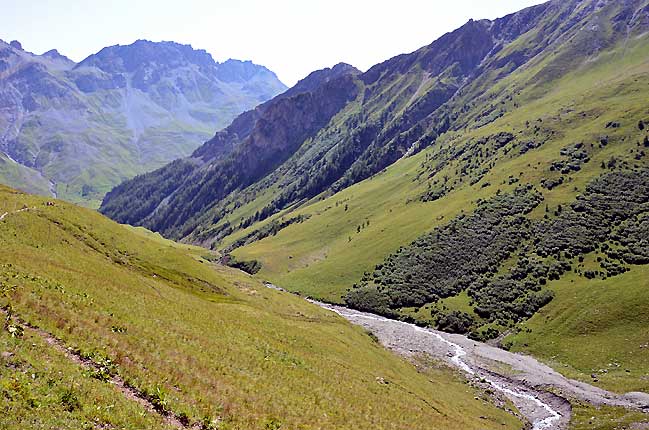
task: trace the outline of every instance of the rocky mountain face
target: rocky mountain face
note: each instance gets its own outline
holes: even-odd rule
[[[351,100],[357,96],[358,88],[354,78],[360,72],[348,65],[340,64],[331,69],[314,72],[291,89],[253,110],[240,115],[233,123],[195,151],[190,158],[176,161],[148,175],[139,176],[136,181],[128,181],[115,188],[105,202],[105,210],[119,213],[125,222],[136,223],[140,217],[153,216],[162,224],[171,227],[200,212],[235,191],[253,184],[275,170],[298,150],[305,140],[312,138],[321,129]],[[127,205],[117,196],[131,194],[139,196],[139,205]],[[176,211],[177,206],[165,203],[173,193],[178,204],[188,205],[180,211]],[[141,188],[141,181],[149,185]]]
[[[282,95],[252,111],[245,113],[189,157],[120,185],[106,196],[100,211],[117,220],[144,226],[172,237],[203,243],[217,243],[224,236],[262,220],[296,204],[337,192],[380,172],[401,158],[435,144],[441,135],[483,127],[521,106],[513,99],[522,88],[535,88],[537,98],[547,91],[548,85],[592,59],[611,46],[643,34],[648,29],[647,7],[643,1],[549,1],[496,20],[472,21],[415,52],[398,56],[361,73],[346,65],[316,72]],[[533,76],[525,73],[533,68],[538,71]]]
[[[30,191],[53,194],[77,202],[96,205],[106,192],[123,180],[159,167],[177,158],[186,156],[239,114],[283,92],[286,88],[270,70],[247,61],[230,60],[217,64],[208,52],[172,42],[153,42],[139,40],[131,45],[107,47],[77,64],[53,49],[39,56],[25,51],[19,42],[0,42],[0,180],[10,185]]]

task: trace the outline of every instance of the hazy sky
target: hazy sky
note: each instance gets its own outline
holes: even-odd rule
[[[26,50],[40,54],[54,47],[77,62],[105,46],[131,43],[137,39],[170,40],[187,44],[209,51],[218,62],[230,58],[250,60],[268,67],[277,73],[280,79],[289,86],[312,71],[344,61],[364,70],[375,64],[398,54],[412,51],[431,42],[443,34],[460,26],[470,19],[495,18],[543,1],[539,0],[234,0],[226,1],[216,0],[0,0],[2,4],[0,18],[0,39],[7,41],[18,39]]]

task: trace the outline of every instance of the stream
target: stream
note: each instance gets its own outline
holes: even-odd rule
[[[462,371],[470,378],[474,378],[487,383],[495,390],[500,392],[514,404],[522,415],[529,420],[535,430],[561,429],[567,426],[570,416],[570,407],[566,402],[550,398],[554,396],[548,393],[536,391],[527,387],[517,387],[516,384],[466,361],[467,351],[459,344],[448,339],[448,334],[424,328],[411,324],[337,306],[311,301],[319,306],[332,311],[342,316],[354,324],[360,325],[373,332],[384,345],[404,355],[420,352],[427,353],[434,357],[443,359]],[[411,339],[404,342],[406,336]]]
[[[422,353],[446,362],[466,374],[467,378],[479,384],[486,384],[512,402],[523,417],[528,420],[534,430],[563,430],[569,427],[572,411],[569,399],[577,399],[595,406],[612,406],[649,413],[649,394],[642,392],[614,393],[586,383],[568,378],[529,355],[511,352],[480,342],[474,341],[463,335],[446,333],[360,311],[307,299],[312,303],[336,313],[352,323],[371,331],[386,348],[406,357]],[[286,290],[266,282],[267,287],[281,291]]]

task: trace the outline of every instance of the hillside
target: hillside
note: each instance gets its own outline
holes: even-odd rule
[[[183,241],[212,247],[231,254],[229,262],[285,288],[317,298],[499,343],[504,347],[532,352],[567,375],[616,391],[648,390],[649,370],[645,358],[647,311],[646,243],[649,194],[649,113],[645,103],[649,74],[649,4],[645,1],[552,1],[494,21],[473,21],[414,53],[398,56],[363,73],[350,68],[317,72],[317,76],[334,75],[320,84],[299,86],[243,116],[188,158],[123,184],[108,194],[100,210],[120,221],[148,227]],[[295,109],[315,127],[286,138],[296,123],[277,120]],[[280,155],[268,161],[253,156],[267,152]],[[320,129],[318,118],[329,118]]]
[[[649,370],[646,358],[648,307],[647,249],[648,149],[646,90],[649,80],[649,42],[645,31],[633,33],[633,28],[649,21],[645,3],[635,3],[625,15],[619,2],[609,2],[585,22],[599,20],[598,26],[580,26],[614,35],[616,18],[628,16],[629,36],[602,45],[575,66],[571,63],[580,38],[569,38],[553,47],[552,55],[540,56],[483,94],[500,114],[487,123],[449,131],[423,151],[399,161],[373,177],[323,199],[315,199],[225,237],[218,247],[231,251],[238,260],[257,260],[262,268],[258,276],[304,294],[434,326],[449,331],[467,332],[482,340],[513,333],[499,342],[506,347],[535,354],[563,373],[615,391],[648,390]],[[251,209],[243,207],[234,213],[244,218]]]
[[[270,70],[247,61],[230,60],[217,64],[206,51],[171,42],[153,42],[139,40],[130,45],[108,47],[76,64],[53,49],[39,56],[25,51],[18,42],[7,43],[0,41],[0,155],[0,182],[28,191],[58,197],[96,207],[105,193],[124,180],[159,167],[177,158],[186,156],[241,113],[283,92],[286,88]]]
[[[343,65],[314,73],[286,94],[267,103],[263,109],[245,114],[183,162],[183,172],[178,175],[178,163],[125,183],[111,192],[103,202],[102,212],[117,220],[145,226],[175,238],[210,244],[235,231],[316,196],[331,194],[372,176],[402,157],[435,144],[448,133],[483,127],[518,107],[523,99],[518,93],[532,84],[538,92],[528,91],[528,100],[538,99],[543,86],[556,81],[602,51],[644,33],[646,26],[639,2],[553,1],[492,21],[472,21],[413,53],[397,56],[362,73]],[[515,82],[515,77],[540,64],[545,64],[537,75]],[[290,136],[284,134],[289,130],[300,130],[305,122],[310,127]]]
[[[472,429],[520,428],[519,420],[503,411],[447,368],[423,362],[409,363],[378,345],[367,333],[333,314],[294,296],[265,288],[260,282],[240,272],[211,263],[214,255],[202,248],[176,244],[144,230],[121,226],[94,212],[59,201],[49,201],[0,186],[0,300],[4,323],[0,335],[0,427],[10,429],[37,428],[163,428],[276,429],[283,428]]]
[[[337,113],[357,95],[358,90],[355,78],[359,71],[348,65],[340,64],[332,68],[314,72],[283,94],[238,117],[225,129],[219,132],[189,157],[175,161],[160,169],[125,182],[111,191],[103,201],[101,211],[121,222],[144,226],[168,234],[179,229],[190,232],[189,220],[207,216],[223,206],[229,195],[238,195],[238,191],[259,181],[282,165],[308,140],[333,119]],[[183,236],[177,232],[174,237]]]
[[[330,195],[379,172],[402,157],[439,144],[451,134],[485,127],[504,115],[540,99],[547,89],[603,52],[633,42],[647,30],[643,2],[553,1],[492,21],[472,21],[415,52],[399,56],[373,67],[364,74],[344,65],[316,72],[285,94],[265,104],[263,108],[245,114],[191,156],[152,173],[126,182],[111,192],[104,201],[100,211],[117,220],[145,226],[174,238],[215,246],[224,237],[286,209],[316,197]],[[310,126],[293,135],[285,135],[287,130],[300,130],[306,122]]]

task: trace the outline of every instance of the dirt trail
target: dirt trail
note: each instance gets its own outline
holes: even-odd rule
[[[171,412],[158,409],[146,396],[134,387],[129,385],[118,375],[112,375],[108,381],[123,395],[130,400],[134,401],[141,405],[147,412],[160,415],[165,421],[169,425],[182,430],[193,428],[183,422]],[[65,345],[63,341],[57,338],[51,334],[23,320],[15,315],[11,316],[12,323],[20,325],[24,331],[30,331],[43,338],[46,343],[61,353],[70,361],[82,367],[92,370],[100,370],[101,366],[89,359],[83,357],[77,352]],[[9,314],[6,309],[0,308],[0,313],[6,317]]]
[[[337,306],[314,302],[313,303],[337,313],[353,323],[372,331],[385,346],[400,354],[408,356],[417,353],[426,353],[436,358],[444,360],[466,373],[468,377],[489,383],[492,387],[510,399],[530,422],[535,430],[550,429],[566,429],[570,421],[571,407],[568,399],[575,398],[597,405],[608,405],[649,412],[649,393],[629,393],[621,395],[606,391],[588,384],[567,378],[530,356],[510,352],[475,341],[461,335],[449,334],[386,318]]]
[[[18,213],[32,209],[36,209],[35,207],[31,208],[27,208],[29,207],[25,208],[22,208],[22,209],[10,212],[5,212],[1,214],[0,215],[0,221],[2,221],[5,217],[9,215]]]

